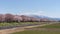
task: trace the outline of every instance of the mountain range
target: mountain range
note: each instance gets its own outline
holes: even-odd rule
[[[37,18],[41,19],[39,18],[46,18],[50,20],[55,20],[60,21],[60,18],[54,18],[46,16],[40,15],[28,15],[26,16]]]

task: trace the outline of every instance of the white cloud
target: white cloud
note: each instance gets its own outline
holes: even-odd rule
[[[44,12],[42,11],[20,11],[20,15],[44,15]]]

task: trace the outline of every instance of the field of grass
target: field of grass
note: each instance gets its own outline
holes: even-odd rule
[[[36,29],[34,31],[34,27],[32,30],[26,30],[26,31],[13,33],[14,34],[60,34],[60,23],[56,24],[48,25],[44,26],[40,27],[41,26],[37,27],[35,27]],[[39,30],[39,28],[40,28],[40,29]]]
[[[47,26],[37,27],[38,28],[60,28],[60,23],[55,23],[57,24],[45,25]]]
[[[30,24],[48,24],[50,22],[19,22],[21,23],[13,22],[9,23],[3,22],[5,23],[0,23],[0,26],[14,26],[19,25]],[[54,21],[54,23],[55,23],[55,22]]]
[[[3,22],[5,23],[0,23],[0,26],[17,26],[21,25],[32,24],[45,24],[45,22],[19,22],[21,23],[13,22],[9,23]]]
[[[17,26],[21,25],[32,24],[39,24],[41,23],[35,22],[21,22],[19,23],[15,22],[9,23],[3,22],[5,23],[0,23],[0,26]]]
[[[20,25],[20,23],[0,23],[0,26],[11,26]]]
[[[57,32],[52,31],[54,32],[48,31],[41,31],[29,30],[31,31],[26,31],[14,33],[12,34],[60,34],[60,32],[58,32],[56,31]]]

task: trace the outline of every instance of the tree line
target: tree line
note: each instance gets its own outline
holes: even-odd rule
[[[55,20],[51,20],[44,18],[36,18],[23,15],[19,15],[7,14],[0,14],[0,22],[45,22],[47,21],[50,22]]]
[[[40,21],[40,19],[35,18],[22,15],[18,15],[8,14],[0,14],[0,22],[29,22],[36,21]]]

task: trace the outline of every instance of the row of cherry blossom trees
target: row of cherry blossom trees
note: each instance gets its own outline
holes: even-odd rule
[[[0,22],[30,22],[34,21],[32,22],[37,21],[41,21],[39,19],[35,18],[22,15],[18,15],[8,14],[0,14]]]
[[[7,14],[0,14],[0,22],[45,22],[49,21],[47,22],[56,21],[54,20],[50,20],[46,18],[39,18],[41,19],[36,18],[23,15],[19,15]]]

